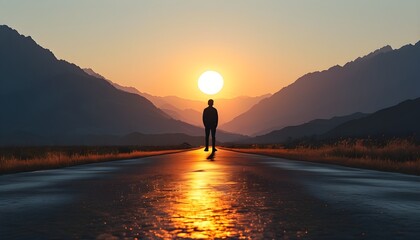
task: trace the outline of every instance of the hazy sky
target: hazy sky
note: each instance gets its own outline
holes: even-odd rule
[[[0,0],[0,24],[6,24],[23,34],[32,36],[40,45],[53,51],[57,57],[74,63],[82,67],[89,67],[113,81],[123,85],[132,86],[154,95],[175,95],[199,100],[209,98],[197,89],[197,79],[202,72],[208,69],[220,72],[225,77],[225,88],[214,98],[229,98],[241,95],[254,96],[277,91],[309,72],[326,69],[337,64],[343,64],[388,44],[395,48],[420,41],[420,0],[353,0],[349,1],[329,0],[284,1],[214,0],[208,1],[192,0],[188,1],[92,0],[9,0]]]

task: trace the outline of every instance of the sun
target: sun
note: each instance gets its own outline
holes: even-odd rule
[[[223,78],[218,72],[214,71],[207,71],[202,74],[201,75],[198,80],[198,86],[200,90],[204,93],[209,95],[213,95],[219,92],[223,88],[224,82]]]

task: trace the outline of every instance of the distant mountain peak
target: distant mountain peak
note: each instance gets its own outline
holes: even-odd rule
[[[393,48],[389,45],[387,45],[374,51],[362,57],[360,57],[355,60],[355,62],[357,61],[370,59],[380,54],[389,52],[393,51]]]
[[[40,47],[35,41],[31,36],[26,36],[22,34],[21,34],[16,30],[6,25],[0,25],[0,33],[2,37],[11,37],[18,38],[24,40],[28,40],[26,41],[31,42],[32,45],[36,45]],[[41,47],[43,49],[48,50],[51,54],[52,52],[47,49]]]
[[[44,70],[47,71],[50,66],[49,64],[54,63],[55,65],[59,64],[56,57],[50,50],[39,45],[36,42],[32,37],[21,34],[16,30],[6,25],[0,25],[0,50],[4,63],[8,65],[12,64],[29,65],[33,68],[32,70],[41,68],[45,67]],[[6,66],[6,71],[14,71]],[[13,61],[20,61],[18,63]],[[5,65],[1,66],[5,68]]]
[[[394,49],[389,45],[387,45],[383,47],[376,50],[365,56],[366,57],[372,57],[381,53],[384,53],[392,51]]]
[[[0,31],[12,31],[18,33],[16,30],[6,25],[0,25]]]
[[[83,71],[88,74],[97,78],[98,78],[102,79],[107,80],[106,78],[93,70],[94,69],[88,68],[83,68]]]

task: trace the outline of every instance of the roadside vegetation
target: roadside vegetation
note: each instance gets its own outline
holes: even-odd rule
[[[0,147],[0,174],[49,169],[58,168],[90,163],[137,158],[172,153],[183,151],[193,148],[188,143],[176,146],[159,147],[129,146],[75,146],[63,147],[59,146],[49,147]]]
[[[341,140],[323,142],[319,141],[303,141],[291,143],[281,144],[247,145],[231,145],[225,146],[234,151],[259,154],[290,159],[326,163],[377,170],[397,172],[411,174],[420,175],[420,145],[416,140],[409,138],[396,138],[392,139],[339,139]]]

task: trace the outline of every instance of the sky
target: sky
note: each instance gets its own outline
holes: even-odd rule
[[[198,90],[197,82],[200,74],[207,70],[218,71],[225,79],[224,89],[213,98],[231,98],[239,96],[255,96],[275,92],[292,83],[298,78],[309,72],[324,70],[337,64],[342,65],[386,45],[396,48],[420,41],[420,0],[353,0],[349,1],[331,0],[254,0],[214,0],[210,1],[190,0],[152,0],[148,1],[132,0],[36,0],[0,0],[0,24],[6,24],[26,36],[31,36],[40,45],[51,50],[57,58],[66,60],[84,68],[90,68],[116,83],[135,87],[140,91],[159,96],[173,95],[191,99],[203,100],[209,97]]]

